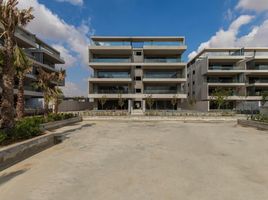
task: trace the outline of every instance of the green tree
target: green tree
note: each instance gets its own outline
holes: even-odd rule
[[[188,105],[192,108],[196,103],[196,101],[194,97],[190,97],[192,98],[188,99]]]
[[[56,87],[53,89],[52,96],[54,107],[53,113],[54,112],[56,114],[58,113],[59,109],[59,105],[62,101],[64,96],[63,91],[58,87]]]
[[[66,76],[66,71],[61,69],[60,71],[56,73],[54,77],[57,80],[55,80],[57,84],[52,91],[53,92],[52,99],[53,97],[54,109],[54,113],[58,113],[59,104],[61,103],[64,96],[63,92],[59,87],[59,83],[63,81],[64,81],[64,80]]]
[[[212,101],[217,105],[217,109],[220,110],[222,107],[226,102],[226,101],[230,95],[231,93],[232,92],[228,89],[220,88],[221,87],[217,88],[213,91],[212,96]]]
[[[55,72],[51,73],[44,71],[41,67],[37,68],[38,73],[37,78],[37,82],[35,86],[36,88],[41,89],[44,95],[44,114],[45,118],[47,118],[49,113],[49,102],[53,99],[54,91],[55,93],[55,88],[51,83],[51,81],[56,81],[57,74]]]
[[[151,110],[155,102],[155,101],[152,97],[152,95],[150,95],[146,97],[145,101],[147,105],[148,105],[150,110]]]
[[[261,103],[263,107],[264,106],[268,100],[268,91],[265,91],[261,93],[262,97]]]
[[[119,105],[121,109],[121,111],[125,103],[125,99],[121,97],[123,96],[122,95],[121,92],[118,96],[118,105]]]
[[[14,50],[16,42],[15,37],[15,32],[18,26],[24,26],[28,24],[34,17],[32,14],[32,8],[26,9],[21,10],[17,8],[18,0],[0,0],[0,22],[3,27],[3,31],[1,34],[1,38],[3,37],[4,41],[3,48],[3,52],[4,58],[3,56],[2,77],[2,84],[1,82],[2,90],[1,113],[2,117],[1,122],[1,127],[5,129],[9,129],[13,128],[15,124],[14,105],[14,91],[13,93],[15,72],[14,63]]]
[[[24,111],[25,107],[24,102],[25,101],[24,96],[24,86],[25,78],[26,74],[32,71],[33,64],[28,58],[21,48],[20,48],[17,46],[16,45],[14,52],[14,60],[15,58],[14,64],[16,71],[16,76],[18,79],[18,86],[17,101],[16,108],[17,118],[20,119],[24,116]]]
[[[175,107],[178,103],[178,99],[176,95],[175,94],[171,100],[171,103],[173,107],[173,110],[175,110]]]
[[[99,99],[98,100],[102,107],[102,110],[104,110],[104,105],[105,105],[107,101],[107,97],[104,95]]]

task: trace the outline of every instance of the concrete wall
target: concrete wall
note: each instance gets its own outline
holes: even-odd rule
[[[63,101],[59,106],[59,112],[64,112],[75,111],[88,110],[92,110],[93,108],[93,103],[91,102],[86,102],[70,101]]]

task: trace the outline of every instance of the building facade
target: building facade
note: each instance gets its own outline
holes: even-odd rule
[[[185,89],[187,64],[182,61],[182,55],[186,49],[184,37],[110,37],[92,36],[92,43],[89,48],[89,66],[94,70],[93,75],[89,80],[89,99],[94,102],[94,109],[118,109],[121,107],[127,109],[131,112],[138,111],[144,111],[149,108],[148,99],[153,102],[152,109],[165,109],[163,110],[173,109],[172,99],[176,99],[176,109],[181,107],[182,103],[187,97]],[[124,101],[124,105],[120,106],[119,101]],[[102,101],[106,102],[102,106]]]
[[[32,109],[43,109],[43,92],[35,87],[34,88],[34,83],[37,82],[37,68],[40,67],[47,72],[57,72],[58,70],[56,67],[56,65],[64,64],[64,60],[61,58],[60,53],[55,49],[47,44],[30,32],[22,28],[17,28],[15,35],[17,45],[22,48],[28,57],[33,63],[33,68],[31,72],[26,75],[24,91],[25,99],[25,105],[26,111]],[[15,96],[17,93],[18,81],[19,80],[15,79],[15,83],[14,92]],[[57,83],[51,81],[52,86],[58,85],[59,86],[64,86],[65,82]],[[0,33],[3,29],[0,23]],[[1,45],[3,44],[2,38],[0,41]],[[0,94],[2,90],[0,87]],[[16,101],[16,95],[15,97],[15,103]]]
[[[213,99],[215,99],[215,91],[223,90],[228,91],[226,97],[224,97],[227,103],[222,107],[229,109],[240,111],[256,111],[260,109],[262,96],[263,92],[268,92],[268,48],[208,48],[210,49],[205,49],[201,52],[188,63],[187,82],[187,87],[188,99],[194,102],[193,109],[204,111],[209,111],[218,108]]]

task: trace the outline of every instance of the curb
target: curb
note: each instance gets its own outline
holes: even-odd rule
[[[242,126],[251,127],[256,128],[262,130],[268,130],[268,123],[255,121],[251,120],[246,120],[239,119],[237,120],[237,124],[238,124]]]
[[[62,132],[58,133],[53,133],[46,130],[50,130],[68,125],[82,121],[82,117],[76,117],[74,118],[65,120],[58,122],[54,122],[42,125],[41,128],[45,134],[28,140],[17,143],[4,147],[0,149],[0,171],[1,171],[15,164],[32,156],[53,146],[61,142],[62,140],[62,136],[66,133]]]

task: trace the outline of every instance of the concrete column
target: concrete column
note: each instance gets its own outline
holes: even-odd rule
[[[142,109],[144,113],[146,110],[146,104],[145,100],[142,100]]]
[[[132,100],[128,100],[128,112],[131,113],[132,109]]]

